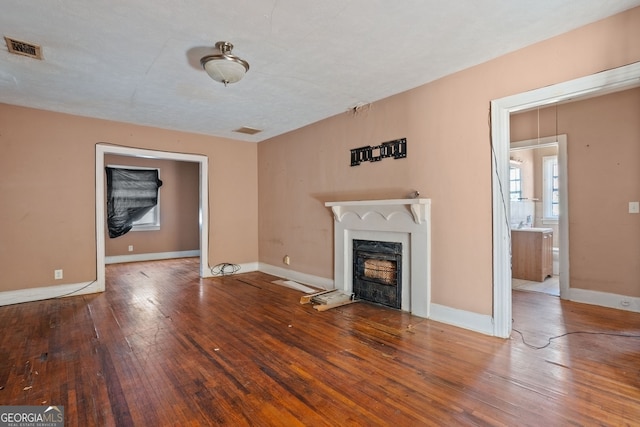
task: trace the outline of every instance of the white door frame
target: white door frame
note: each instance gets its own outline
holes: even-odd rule
[[[98,143],[96,147],[96,175],[95,179],[96,185],[96,245],[97,291],[105,291],[105,203],[106,199],[105,188],[104,155],[111,154],[134,157],[140,157],[167,160],[194,162],[199,163],[199,219],[200,241],[200,277],[205,277],[208,265],[208,158],[202,155],[168,152],[117,146]]]
[[[556,103],[601,95],[640,86],[640,62],[569,81],[491,101],[492,169],[493,250],[493,335],[507,339],[511,333],[512,311],[511,288],[511,268],[510,249],[511,245],[509,216],[509,195],[503,193],[503,186],[509,183],[510,114]]]

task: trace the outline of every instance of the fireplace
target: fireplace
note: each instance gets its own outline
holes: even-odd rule
[[[430,299],[430,258],[431,253],[430,240],[430,199],[392,199],[384,200],[326,202],[325,206],[330,207],[334,217],[334,288],[350,293],[360,293],[359,298],[368,299],[370,294],[384,294],[379,303],[395,307],[422,317],[429,317]],[[359,241],[377,242],[378,247],[391,245],[398,254],[379,255],[358,261]],[[373,290],[360,290],[359,276],[369,284],[374,282]],[[395,274],[395,285],[380,283],[387,281]],[[369,253],[371,243],[365,243],[365,252]],[[363,272],[357,273],[359,263],[362,263]]]
[[[400,309],[402,301],[402,242],[392,242],[361,240],[353,239],[353,292],[356,298]]]

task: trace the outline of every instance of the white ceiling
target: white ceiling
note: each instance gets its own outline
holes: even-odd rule
[[[80,115],[257,142],[400,92],[639,5],[640,0],[402,0],[208,0],[96,0],[3,0],[0,6],[0,28],[3,35],[43,46],[44,61],[9,54],[5,46],[0,51],[0,102]],[[249,62],[251,68],[243,80],[227,87],[210,79],[200,66],[199,59],[212,50],[216,40],[234,43],[233,53]],[[232,131],[243,126],[264,130],[253,137]]]

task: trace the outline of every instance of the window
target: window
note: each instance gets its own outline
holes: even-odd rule
[[[141,218],[132,222],[132,227],[131,231],[139,231],[160,230],[160,193],[158,193],[158,203]]]
[[[543,159],[543,201],[544,219],[558,220],[559,215],[559,190],[558,165],[557,156],[545,156]]]
[[[129,231],[160,230],[159,201],[159,187],[163,184],[159,177],[159,168],[145,168],[126,166],[106,166],[107,180],[107,223],[110,237],[114,238],[123,235]]]
[[[522,199],[522,181],[521,170],[519,167],[515,167],[511,166],[510,169],[510,200],[515,201]]]

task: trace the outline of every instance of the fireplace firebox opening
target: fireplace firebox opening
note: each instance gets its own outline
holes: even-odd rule
[[[388,306],[393,308],[400,309],[402,305],[402,243],[398,242],[359,240],[353,239],[353,291],[355,298]]]

